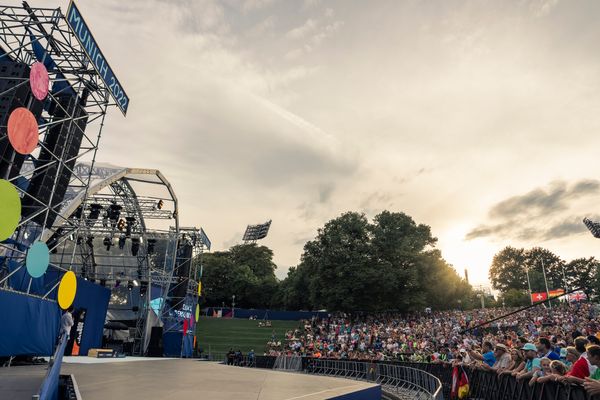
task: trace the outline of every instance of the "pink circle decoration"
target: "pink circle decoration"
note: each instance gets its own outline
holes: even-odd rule
[[[34,116],[27,108],[19,107],[12,111],[9,117],[7,127],[9,140],[13,148],[19,153],[24,155],[29,154],[35,149],[38,144],[39,138],[38,125]]]
[[[43,64],[39,62],[35,62],[31,67],[30,76],[30,84],[31,90],[33,94],[36,99],[42,101],[47,97],[49,88],[49,78],[48,73],[46,68]]]

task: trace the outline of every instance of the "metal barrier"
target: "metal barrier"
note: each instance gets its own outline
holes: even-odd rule
[[[47,373],[37,395],[33,397],[42,400],[53,400],[57,398],[59,385],[59,378],[62,361],[67,341],[67,337],[66,333],[63,333],[60,338],[59,343],[56,348],[54,355],[50,361]]]
[[[405,366],[382,363],[317,359],[310,359],[304,370],[308,373],[340,377],[374,382],[381,385],[383,391],[401,399],[434,399],[439,400],[443,399],[442,385],[439,379],[426,371]]]

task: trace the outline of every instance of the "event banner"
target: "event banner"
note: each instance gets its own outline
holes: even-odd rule
[[[126,115],[129,103],[129,99],[124,89],[120,83],[94,38],[90,30],[77,7],[72,0],[71,0],[67,12],[67,22],[83,48],[88,58],[108,88],[117,105],[125,116]]]

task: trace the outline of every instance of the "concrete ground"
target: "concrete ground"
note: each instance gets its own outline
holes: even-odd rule
[[[172,360],[146,359],[148,361],[116,362],[111,363],[104,360],[100,363],[86,364],[64,362],[60,374],[73,374],[77,383],[83,400],[182,399],[198,398],[216,400],[323,400],[339,395],[353,392],[373,386],[367,383],[343,379],[231,366],[195,360],[181,359]]]

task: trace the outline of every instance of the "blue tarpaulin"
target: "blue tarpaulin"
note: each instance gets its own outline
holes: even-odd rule
[[[0,356],[28,355],[45,356],[50,356],[53,352],[59,332],[61,313],[56,302],[35,297],[24,294],[0,289],[0,306],[2,310],[2,320],[0,324]]]

